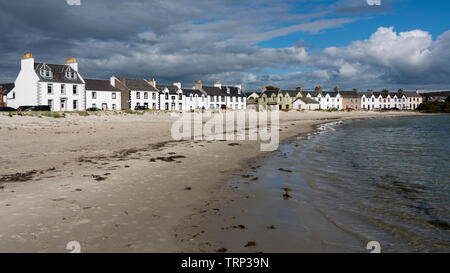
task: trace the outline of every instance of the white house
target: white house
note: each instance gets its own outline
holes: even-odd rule
[[[240,110],[246,109],[246,103],[247,99],[246,95],[242,92],[242,88],[240,84],[235,86],[221,86],[222,90],[226,92],[227,94],[226,99],[227,101],[226,106],[227,104],[227,109]]]
[[[153,80],[149,82],[159,91],[160,110],[175,111],[181,111],[185,110],[185,101],[182,88],[181,90],[181,83],[175,83],[172,85],[168,85],[156,84],[153,78]]]
[[[8,93],[7,98],[8,106],[16,108],[20,106],[26,106],[49,105],[53,111],[58,111],[85,110],[85,83],[78,71],[78,65],[75,58],[71,58],[67,59],[66,64],[62,65],[42,63],[35,63],[32,53],[25,53],[21,62],[21,69],[16,79],[14,89]]]
[[[293,101],[292,106],[293,109],[304,110],[318,110],[320,105],[319,102],[313,99],[305,97],[302,97],[295,99],[294,102]]]
[[[198,90],[192,89],[183,89],[183,92],[185,100],[184,106],[185,104],[185,110],[203,110],[208,109],[207,101],[207,97],[205,94]]]
[[[323,110],[330,109],[337,109],[342,110],[342,97],[339,93],[335,92],[324,92],[318,91],[320,92],[304,92],[306,93],[306,97],[309,98],[316,100],[319,104],[319,109]]]
[[[111,82],[109,80],[85,79],[86,87],[85,85],[86,93],[86,108],[98,108],[104,110],[121,110],[121,91],[115,87],[111,85]]]

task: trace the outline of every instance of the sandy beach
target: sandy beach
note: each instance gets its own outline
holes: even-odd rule
[[[150,112],[142,115],[105,113],[87,116],[68,114],[65,118],[33,117],[0,115],[0,252],[68,252],[65,247],[69,241],[80,241],[82,252],[153,252],[218,251],[214,246],[200,247],[197,241],[201,235],[201,228],[194,233],[185,226],[195,226],[192,221],[196,216],[218,211],[221,204],[230,201],[234,194],[222,184],[237,172],[247,169],[257,157],[262,156],[259,143],[254,141],[174,141],[171,137],[171,127],[176,118],[162,112]],[[280,139],[283,141],[300,134],[312,131],[317,124],[340,120],[418,115],[412,112],[291,112],[280,112]]]

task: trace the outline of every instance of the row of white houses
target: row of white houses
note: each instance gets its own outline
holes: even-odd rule
[[[242,90],[241,85],[231,86],[224,86],[217,80],[213,86],[203,86],[200,80],[191,88],[183,88],[180,83],[166,84],[156,84],[155,79],[132,79],[112,76],[109,80],[86,79],[81,76],[78,69],[78,64],[75,58],[67,59],[66,64],[59,65],[35,62],[32,53],[25,53],[21,62],[21,69],[11,89],[4,93],[4,99],[7,106],[15,108],[22,106],[49,105],[53,111],[76,111],[97,108],[104,110],[146,109],[180,111],[203,109],[246,109],[246,97]]]
[[[411,91],[403,91],[401,88],[397,93],[392,93],[387,90],[380,92],[367,91],[369,92],[347,91],[324,92],[310,91],[305,91],[306,97],[314,100],[319,103],[319,109],[325,110],[328,109],[336,109],[340,110],[349,108],[357,110],[376,110],[389,109],[410,110],[414,110],[424,101],[418,91],[413,92]]]

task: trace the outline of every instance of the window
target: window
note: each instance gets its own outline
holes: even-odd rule
[[[144,103],[144,106],[147,110],[148,108],[148,103]]]
[[[165,100],[168,100],[169,98],[169,97],[168,93],[165,93]],[[168,108],[168,107],[169,106],[165,107]],[[166,110],[168,110],[167,108]]]
[[[179,96],[179,100],[182,100],[182,94],[180,92]]]
[[[112,99],[116,99],[116,93],[114,91],[112,94]],[[115,110],[115,109],[114,108],[114,110]]]
[[[49,68],[45,67],[41,69],[40,72],[41,76],[47,78],[52,78],[53,76],[52,72]]]
[[[140,92],[136,92],[136,99],[140,99]]]
[[[148,99],[148,92],[144,92],[144,99]]]
[[[171,96],[172,101],[173,101],[177,98],[175,96]]]
[[[152,105],[152,109],[156,109],[156,103],[153,103]]]
[[[52,84],[48,84],[47,88],[48,94],[53,94],[53,85]]]
[[[73,85],[73,95],[77,95],[78,93],[78,86],[77,85]]]
[[[112,104],[112,110],[116,110],[116,104]]]
[[[78,101],[77,100],[73,100],[73,110],[77,110],[78,106]]]
[[[190,101],[194,100],[193,99],[193,95],[191,93],[190,97]]]
[[[15,99],[15,92],[13,92],[12,95],[12,99]]]
[[[64,95],[65,95],[65,84],[62,84],[61,87],[61,94]]]
[[[152,93],[152,99],[155,100],[156,98],[156,93]]]
[[[202,102],[204,102],[205,98],[202,94]]]
[[[97,98],[96,93],[97,92],[92,92],[92,99],[96,99]]]
[[[48,100],[48,105],[52,111],[53,109],[53,100],[49,99],[51,100]]]
[[[65,74],[66,78],[74,80],[77,78],[77,74],[75,72],[68,69]]]

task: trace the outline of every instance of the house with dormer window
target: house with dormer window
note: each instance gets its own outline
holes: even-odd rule
[[[154,85],[159,92],[160,100],[160,110],[173,111],[181,111],[185,110],[185,100],[183,92],[181,88],[181,83],[174,83],[173,85],[157,84],[153,78],[153,81],[150,81],[150,84]]]
[[[73,111],[86,109],[85,100],[85,83],[78,71],[78,64],[75,58],[71,58],[67,59],[66,64],[61,65],[57,64],[39,63],[35,62],[32,53],[25,53],[21,62],[21,69],[16,79],[13,90],[7,94],[7,106],[16,108],[20,106],[34,106],[47,105],[51,107],[52,111]]]

